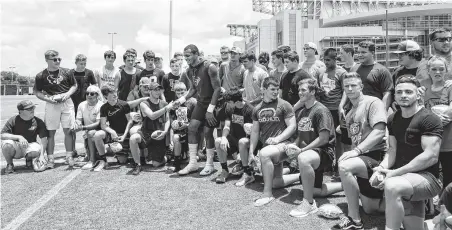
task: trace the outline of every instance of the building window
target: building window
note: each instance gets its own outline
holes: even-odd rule
[[[282,32],[278,32],[277,35],[277,46],[283,45],[282,44],[282,39],[283,41],[282,36]]]

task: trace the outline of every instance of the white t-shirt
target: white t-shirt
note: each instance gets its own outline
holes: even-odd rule
[[[256,67],[254,72],[249,72],[249,69],[245,70],[244,75],[244,83],[243,81],[244,89],[244,99],[248,101],[252,101],[256,99],[261,96],[261,88],[263,80],[268,77],[268,73],[262,69],[258,67]]]
[[[108,84],[114,86],[114,81],[116,73],[119,72],[119,68],[115,67],[114,68],[113,70],[109,70],[104,67],[106,66],[103,66],[103,67],[99,69],[94,71],[95,77],[98,82],[99,80],[99,84],[100,88],[105,85]]]
[[[100,120],[100,109],[101,107],[104,103],[100,101],[95,105],[93,106],[89,106],[87,102],[88,101],[84,101],[79,104],[76,117],[77,120],[82,120],[84,125],[90,125]]]

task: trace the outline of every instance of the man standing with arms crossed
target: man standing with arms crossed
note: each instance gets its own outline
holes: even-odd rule
[[[73,167],[74,163],[73,156],[73,138],[70,129],[75,121],[74,106],[71,96],[77,89],[77,83],[73,75],[69,69],[63,68],[60,67],[61,59],[58,52],[54,50],[49,50],[45,52],[45,57],[48,67],[36,75],[36,78],[34,88],[34,93],[38,99],[46,102],[44,121],[49,132],[47,150],[49,168],[54,168],[54,160],[55,134],[61,122],[65,138],[64,137],[64,142],[66,150],[66,160],[70,167]]]
[[[198,130],[202,123],[206,122],[205,128],[206,148],[207,158],[205,168],[201,171],[200,175],[204,176],[212,174],[214,171],[213,162],[215,142],[213,135],[214,128],[209,128],[214,126],[217,122],[213,114],[217,101],[221,92],[220,80],[218,76],[218,70],[214,65],[207,61],[202,61],[199,56],[199,50],[195,45],[191,44],[184,48],[184,55],[190,67],[187,70],[187,76],[191,85],[188,94],[184,97],[179,98],[176,102],[182,104],[188,99],[196,94],[197,98],[197,103],[192,113],[192,115],[188,129],[189,155],[189,164],[183,169],[178,172],[179,175],[186,175],[197,170],[196,159],[198,146],[198,140],[197,136]],[[206,127],[208,123],[210,127]]]

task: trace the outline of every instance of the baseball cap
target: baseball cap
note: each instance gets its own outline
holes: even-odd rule
[[[210,57],[209,60],[211,63],[217,63],[218,64],[219,63],[218,59],[214,57]]]
[[[28,100],[24,100],[20,102],[17,105],[17,109],[19,110],[23,110],[31,108],[35,108],[37,104],[34,104],[32,101]]]
[[[151,90],[153,90],[157,88],[163,89],[163,87],[159,84],[156,82],[150,82],[149,86]]]
[[[151,80],[150,78],[146,77],[142,77],[139,82],[140,87],[142,85],[150,85],[152,81]]]
[[[240,54],[242,53],[242,51],[239,47],[233,46],[230,51],[231,52],[237,53]]]
[[[316,44],[312,42],[309,42],[304,45],[305,48],[311,48],[315,50],[315,55],[318,55],[317,46]]]
[[[417,42],[416,42],[412,40],[405,40],[400,43],[397,49],[398,50],[393,52],[396,53],[402,53],[412,51],[417,51],[421,49]]]

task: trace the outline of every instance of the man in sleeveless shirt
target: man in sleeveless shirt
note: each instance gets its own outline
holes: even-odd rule
[[[105,65],[99,69],[94,72],[95,77],[98,84],[99,88],[107,84],[114,85],[114,79],[116,74],[119,70],[118,68],[114,66],[114,63],[116,59],[116,53],[113,51],[109,50],[104,53],[104,55]]]
[[[125,64],[124,68],[119,71],[115,76],[114,85],[118,92],[118,99],[126,102],[128,94],[132,90],[138,91],[139,78],[141,71],[134,66],[136,57],[133,53],[127,52],[123,55],[123,59]]]
[[[185,175],[197,171],[196,159],[198,146],[198,140],[197,135],[198,129],[202,123],[207,123],[205,127],[206,149],[207,156],[206,167],[201,171],[200,175],[211,175],[214,171],[213,162],[215,143],[213,136],[213,127],[217,122],[213,114],[217,101],[221,92],[220,80],[218,74],[218,70],[214,65],[207,61],[200,59],[200,54],[198,48],[192,44],[185,47],[184,53],[187,63],[191,66],[187,70],[187,76],[191,85],[188,94],[184,97],[179,98],[176,102],[183,104],[188,99],[196,94],[197,98],[197,103],[192,114],[192,115],[188,129],[189,135],[189,164],[183,169],[178,172],[179,175]]]

